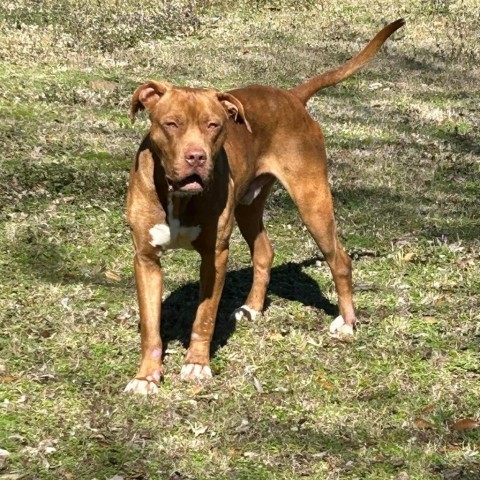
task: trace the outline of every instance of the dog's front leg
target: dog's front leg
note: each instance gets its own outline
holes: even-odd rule
[[[162,375],[162,345],[160,335],[160,315],[162,292],[162,271],[158,257],[152,256],[137,252],[135,256],[134,266],[140,314],[141,346],[141,360],[138,372],[135,379],[128,384],[124,391],[143,394],[156,393],[158,389],[157,385]]]
[[[214,330],[218,307],[224,285],[229,251],[228,245],[233,223],[233,216],[229,220],[227,226],[223,228],[222,240],[217,240],[215,251],[199,249],[201,256],[200,281],[200,302],[192,329],[189,348],[186,355],[185,364],[182,368],[181,373],[182,380],[203,379],[212,377],[210,366],[210,345]]]
[[[125,391],[144,395],[158,392],[158,383],[163,375],[162,356],[162,345],[160,335],[160,313],[162,293],[162,273],[159,261],[146,255],[137,253],[134,262],[136,282],[140,314],[141,352],[140,365],[136,377],[126,385]]]
[[[137,375],[126,387],[124,391],[142,394],[157,393],[157,385],[162,375],[162,345],[160,335],[160,320],[163,279],[159,256],[168,243],[170,236],[166,220],[165,212],[159,201],[153,180],[154,176],[154,160],[149,150],[145,148],[138,156],[138,167],[133,169],[131,173],[127,203],[127,219],[130,224],[135,251],[134,266],[140,316],[141,350],[141,360]]]

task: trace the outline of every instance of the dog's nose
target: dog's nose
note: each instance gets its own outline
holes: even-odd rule
[[[198,166],[202,166],[206,162],[207,158],[207,156],[206,152],[202,149],[193,149],[185,152],[185,159],[188,164],[194,167]]]

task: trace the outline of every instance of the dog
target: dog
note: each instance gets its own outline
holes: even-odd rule
[[[332,200],[327,178],[327,165],[323,134],[320,127],[307,113],[306,102],[318,91],[346,79],[370,61],[390,35],[405,24],[404,19],[399,19],[383,28],[358,55],[341,66],[306,81],[288,90],[256,85],[225,92],[212,89],[176,87],[166,82],[148,81],[135,90],[131,105],[131,117],[133,122],[138,111],[145,109],[149,115],[151,126],[140,146],[130,173],[127,200],[127,220],[132,233],[135,252],[134,265],[140,315],[141,359],[137,375],[124,390],[140,394],[156,393],[163,374],[160,323],[163,275],[159,258],[165,250],[179,248],[194,249],[201,255],[199,303],[181,376],[185,381],[211,378],[210,345],[226,272],[230,238],[235,220],[250,249],[253,267],[253,283],[246,301],[234,314],[237,320],[258,317],[263,309],[274,254],[263,223],[264,205],[276,179],[284,186],[298,208],[303,222],[323,254],[330,268],[337,292],[340,314],[329,327],[333,334],[345,336],[354,334],[356,319],[352,295],[351,261],[338,240]]]

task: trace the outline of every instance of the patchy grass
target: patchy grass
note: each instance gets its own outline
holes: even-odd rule
[[[102,2],[19,1],[0,6],[0,110],[1,114],[0,233],[0,449],[0,479],[99,479],[248,479],[443,479],[476,480],[480,478],[479,431],[461,419],[479,421],[480,367],[479,294],[480,210],[479,119],[480,12],[474,1],[325,2],[251,1]],[[285,192],[277,186],[267,206],[266,223],[277,253],[265,315],[257,322],[234,324],[228,314],[244,301],[251,277],[248,252],[238,232],[233,236],[229,273],[218,319],[212,366],[216,379],[204,387],[186,384],[177,380],[196,303],[199,260],[193,252],[169,252],[165,261],[166,279],[162,329],[168,340],[165,381],[157,398],[133,398],[120,393],[135,372],[139,351],[138,319],[133,280],[131,240],[122,216],[129,166],[147,122],[144,118],[131,127],[128,117],[129,96],[137,84],[148,78],[167,79],[180,85],[212,85],[222,90],[253,82],[287,87],[350,57],[388,20],[405,15],[408,26],[393,39],[364,72],[312,99],[308,108],[325,129],[330,159],[330,174],[342,238],[354,260],[356,300],[362,323],[353,344],[341,344],[326,335],[336,299],[329,272]]]

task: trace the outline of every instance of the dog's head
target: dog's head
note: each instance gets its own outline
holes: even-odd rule
[[[230,94],[210,89],[176,88],[165,82],[148,81],[134,91],[131,107],[131,117],[133,121],[137,112],[144,109],[148,111],[151,123],[150,136],[153,146],[161,158],[170,192],[174,194],[200,194],[207,186],[213,170],[215,158],[221,149],[226,137],[226,123],[230,117],[239,123],[243,123],[250,132],[249,122],[246,120],[243,106],[239,100]]]

